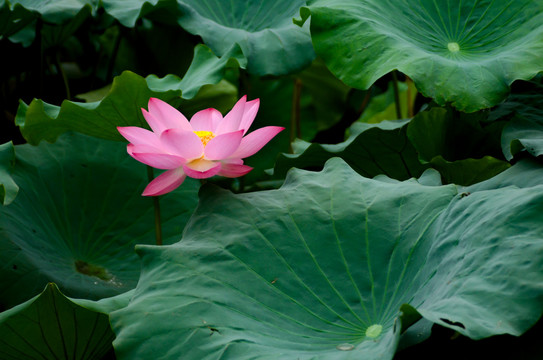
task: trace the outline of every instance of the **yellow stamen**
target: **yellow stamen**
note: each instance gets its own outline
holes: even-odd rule
[[[195,134],[199,137],[202,142],[202,143],[204,146],[205,147],[209,141],[215,137],[215,135],[210,131],[194,131]]]

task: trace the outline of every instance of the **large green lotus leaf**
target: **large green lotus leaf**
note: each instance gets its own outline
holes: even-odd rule
[[[532,83],[524,84],[524,91],[511,94],[506,101],[498,106],[491,115],[491,119],[495,119],[506,118],[510,119],[504,128],[501,139],[503,152],[506,158],[510,160],[517,154],[523,150],[525,150],[533,156],[538,156],[543,154],[543,85],[539,83]]]
[[[0,30],[0,34],[10,35],[30,24],[34,19],[39,18],[48,23],[57,25],[66,23],[71,21],[85,8],[93,13],[99,8],[103,8],[103,10],[121,23],[124,27],[134,27],[137,20],[155,11],[167,11],[176,17],[178,10],[175,0],[60,0],[50,1],[28,0],[0,0],[0,19],[6,19],[8,22],[2,23],[3,29]]]
[[[521,189],[512,187],[462,194],[443,212],[421,240],[430,239],[433,243],[419,248],[426,256],[426,263],[419,273],[420,279],[425,279],[424,290],[417,293],[412,302],[423,317],[434,322],[451,327],[464,335],[477,339],[498,334],[520,335],[531,327],[541,315],[542,308],[541,267],[543,225],[540,219],[543,186]],[[415,251],[413,257],[422,256]]]
[[[398,180],[402,180],[420,176],[427,167],[419,162],[417,153],[406,135],[408,120],[400,121],[384,121],[378,124],[355,123],[351,129],[351,136],[343,143],[331,145],[327,145],[297,141],[300,145],[296,154],[282,154],[277,160],[274,170],[274,176],[281,177],[292,167],[308,169],[321,168],[327,160],[333,157],[340,157],[348,163],[355,171],[364,176],[371,177],[382,174]]]
[[[421,360],[452,359],[474,360],[487,359],[506,359],[539,360],[543,358],[543,349],[541,346],[541,339],[543,335],[543,321],[540,321],[525,333],[519,337],[510,335],[501,335],[479,340],[473,340],[457,334],[453,331],[439,326],[434,326],[431,337],[426,342],[408,349],[399,351],[393,360],[410,360],[414,359]]]
[[[203,109],[210,107],[210,105],[225,115],[232,108],[239,99],[238,94],[238,89],[231,83],[225,80],[221,80],[219,83],[212,85],[211,84],[202,86],[195,97],[189,100],[181,99],[177,108],[181,109],[184,115],[189,119],[197,112]]]
[[[9,38],[11,42],[20,43],[24,46],[28,46],[34,41],[36,34],[36,18],[43,22],[40,31],[43,47],[49,47],[60,44],[67,39],[96,8],[96,4],[92,1],[86,0],[64,0],[52,2],[48,1],[22,0],[2,0],[0,3],[0,36]]]
[[[126,155],[126,143],[103,140],[79,134],[65,134],[54,144],[43,143],[38,146],[25,145],[15,146],[16,161],[11,174],[20,191],[12,203],[0,209],[0,304],[9,307],[17,304],[39,293],[48,282],[55,282],[64,294],[74,297],[97,299],[122,293],[134,287],[139,277],[140,267],[134,249],[135,244],[153,244],[155,240],[153,200],[140,195],[148,181],[146,167]],[[161,197],[161,216],[164,243],[172,243],[178,240],[184,226],[197,203],[198,182],[189,179],[176,191]]]
[[[113,140],[123,140],[116,128],[118,126],[142,126],[145,122],[141,113],[141,108],[147,108],[147,104],[150,97],[156,97],[167,100],[179,95],[178,91],[171,91],[157,92],[149,90],[145,79],[129,71],[126,71],[114,79],[110,92],[102,101],[91,103],[82,103],[65,100],[60,107],[48,104],[36,98],[28,105],[21,102],[17,113],[16,122],[27,142],[36,146],[42,139],[53,143],[59,135],[67,131],[75,131],[97,137]]]
[[[96,301],[87,299],[75,298],[69,298],[69,300],[87,309],[97,312],[107,314],[127,306],[129,302],[132,298],[134,294],[135,289],[133,289],[115,296],[101,299]]]
[[[31,45],[38,34],[41,38],[43,48],[47,48],[59,46],[66,42],[82,24],[86,20],[94,13],[97,7],[97,1],[93,0],[62,0],[53,2],[49,1],[23,0],[12,0],[10,7],[10,2],[6,1],[3,5],[0,2],[0,20],[4,20],[3,29],[0,29],[0,33],[9,38],[11,42],[20,43],[26,47]],[[36,19],[39,19],[40,25],[37,24]]]
[[[539,156],[543,154],[543,111],[540,112],[542,113],[535,118],[526,118],[518,116],[512,119],[504,128],[502,136],[502,146],[505,157],[509,160],[513,159],[514,156],[524,150],[534,156]]]
[[[483,128],[481,121],[489,115],[485,112],[466,114],[440,108],[435,108],[422,112],[414,117],[408,125],[407,136],[417,151],[422,162],[428,163],[440,172],[447,183],[453,183],[461,185],[468,185],[488,179],[494,176],[509,167],[509,163],[496,157],[501,157],[501,148],[499,143],[500,133],[503,126],[503,122],[495,122],[485,123]]]
[[[417,312],[432,322],[446,326],[475,339],[503,333],[520,334],[536,322],[543,309],[542,273],[543,253],[541,212],[543,208],[543,186],[521,189],[512,187],[460,195],[454,186],[423,186],[414,180],[393,184],[361,177],[338,158],[329,161],[321,173],[292,170],[282,189],[237,195],[210,187],[203,189],[199,205],[179,243],[167,247],[143,246],[138,248],[142,261],[142,275],[129,306],[109,314],[117,337],[114,344],[118,358],[193,359],[392,359],[397,345],[401,313],[406,324],[417,319]]]
[[[138,19],[145,16],[151,11],[167,9],[169,11],[176,11],[176,5],[174,0],[102,0],[101,5],[107,13],[119,21],[124,27],[134,27]]]
[[[543,8],[539,1],[525,0],[514,1],[468,0],[460,2],[452,0],[424,0],[413,2],[389,0],[312,0],[301,12],[303,21],[311,15],[311,35],[317,55],[321,56],[334,74],[349,86],[366,89],[382,76],[396,69],[412,78],[418,90],[424,95],[432,98],[440,105],[450,103],[458,109],[469,112],[491,107],[503,100],[509,91],[509,86],[515,79],[530,79],[543,69]]]
[[[11,174],[13,170],[15,159],[14,147],[12,141],[4,144],[0,145],[0,202],[4,205],[11,203],[16,196],[19,189],[17,185],[13,179]]]
[[[219,83],[212,85],[211,84],[202,86],[195,97],[189,100],[181,99],[178,106],[176,105],[188,119],[197,112],[210,106],[208,105],[213,103],[213,107],[223,113],[225,113],[231,109],[238,99],[238,90],[234,85],[225,80],[221,80]],[[99,89],[85,93],[76,95],[77,98],[85,100],[87,102],[93,102],[102,100],[111,90],[111,84]]]
[[[469,192],[495,189],[513,186],[521,188],[528,188],[543,184],[543,165],[541,162],[534,159],[529,158],[527,159],[522,159],[506,170],[492,178],[487,180],[464,188],[464,191]]]
[[[99,310],[88,309],[77,301],[66,298],[54,283],[49,283],[41,294],[19,305],[0,314],[0,342],[1,346],[0,355],[1,359],[75,359],[79,360],[88,359],[101,359],[106,353],[112,349],[112,342],[115,336],[109,324],[109,319],[106,312]],[[122,295],[124,299],[118,301],[112,306],[108,306],[109,311],[123,307],[128,303],[126,296]]]
[[[238,91],[236,87],[226,80],[221,80],[219,83],[206,85],[202,86],[195,97],[189,100],[181,99],[177,107],[182,109],[184,115],[189,118],[197,112],[207,107],[211,104],[218,110],[223,113],[225,113],[231,109],[238,99]],[[94,102],[102,100],[111,91],[111,84],[99,89],[81,94],[76,95],[77,98],[85,100],[87,102]],[[148,82],[152,79],[148,78]]]
[[[91,15],[93,10],[90,6],[84,6],[76,13],[71,15],[71,17],[61,25],[44,23],[41,32],[44,49],[57,46],[62,46],[81,26]]]
[[[438,170],[442,177],[443,183],[452,183],[465,186],[471,185],[491,178],[502,172],[510,167],[509,163],[490,156],[486,156],[476,159],[471,158],[453,161],[447,161],[441,156],[436,156],[431,160],[430,165],[437,170]]]
[[[109,92],[103,100],[91,103],[82,103],[65,100],[60,107],[48,104],[36,98],[28,105],[21,103],[17,113],[16,122],[26,140],[31,144],[38,144],[42,139],[53,143],[59,135],[67,131],[75,131],[93,136],[111,140],[124,140],[117,130],[116,126],[144,126],[145,122],[140,108],[147,108],[149,97],[154,97],[173,102],[178,101],[181,95],[187,100],[193,98],[201,87],[208,84],[215,84],[222,80],[226,66],[231,62],[229,57],[217,58],[205,46],[201,45],[195,48],[195,56],[191,66],[182,80],[178,78],[174,79],[167,77],[159,79],[151,75],[147,80],[137,74],[127,71],[115,78]]]
[[[298,12],[300,7],[305,5],[305,0],[284,0],[268,1],[264,0],[242,1],[202,0],[179,0],[178,4],[182,14],[178,20],[181,26],[191,33],[202,37],[203,41],[217,54],[221,56],[227,53],[233,45],[239,44],[247,61],[247,69],[250,73],[258,75],[280,75],[295,72],[310,64],[315,56],[307,27],[301,28],[293,24],[292,19]]]
[[[435,324],[430,321],[423,318],[411,326],[401,335],[397,350],[400,351],[404,349],[420,343],[427,340],[432,334],[432,328]]]
[[[9,6],[11,4],[12,9],[19,7],[23,8],[35,14],[43,20],[44,22],[56,24],[61,24],[70,20],[80,12],[84,6],[94,11],[98,4],[98,0],[62,0],[48,1],[26,0],[3,0],[2,2]]]
[[[246,65],[246,60],[243,55],[239,46],[235,45],[224,55],[218,58],[207,46],[199,44],[195,47],[193,60],[189,68],[183,78],[170,74],[162,78],[152,75],[148,76],[146,80],[150,89],[156,91],[164,91],[164,89],[168,89],[181,91],[184,99],[190,99],[194,97],[202,85],[216,83],[223,79],[225,71],[228,67],[240,67],[244,68]]]
[[[65,0],[55,1],[17,0],[11,0],[11,6],[12,10],[10,14],[9,0],[3,10],[0,4],[0,17],[5,17],[8,22],[5,26],[9,32],[6,34],[12,42],[24,44],[22,46],[30,46],[37,35],[41,36],[42,46],[46,48],[63,45],[91,14],[95,14],[98,3],[96,0]],[[41,26],[37,26],[36,19],[39,19]]]
[[[148,74],[152,73],[162,76],[169,74],[185,74],[193,59],[193,51],[189,51],[202,41],[181,28],[175,21],[170,22],[162,22],[157,12],[153,12],[153,17],[158,20],[144,19],[139,21],[135,31],[124,29],[121,25],[110,27],[99,37],[100,45],[106,53],[112,53],[118,43],[118,50],[113,67],[108,70],[103,66],[98,74],[101,78],[108,79],[108,71],[118,74],[125,70],[129,70],[139,74]],[[168,15],[167,9],[162,10]]]
[[[9,37],[23,29],[33,22],[37,18],[37,14],[19,5],[15,6],[11,6],[10,0],[0,0],[0,37]]]
[[[489,115],[489,121],[504,120],[510,120],[516,116],[520,116],[526,118],[534,118],[540,115],[542,103],[543,103],[541,92],[543,91],[543,72],[530,81],[516,81],[511,88],[511,92],[507,99],[492,109]]]

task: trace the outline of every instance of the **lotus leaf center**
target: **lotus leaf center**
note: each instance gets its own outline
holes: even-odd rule
[[[458,43],[456,42],[449,42],[447,46],[449,51],[452,52],[458,52],[460,49],[460,47]]]
[[[373,324],[375,325],[372,325],[367,328],[365,333],[366,337],[370,338],[374,338],[378,337],[381,333],[383,328],[382,325],[377,324]]]
[[[209,141],[215,137],[215,135],[210,131],[194,131],[195,134],[199,137],[202,142],[202,143],[204,146],[205,147]]]

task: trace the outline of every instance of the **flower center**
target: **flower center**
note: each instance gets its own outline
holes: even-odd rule
[[[194,131],[195,134],[199,137],[201,141],[204,146],[205,147],[209,141],[215,137],[215,135],[210,131]]]

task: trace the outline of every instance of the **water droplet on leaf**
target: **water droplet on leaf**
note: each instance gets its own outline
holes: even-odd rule
[[[337,349],[343,351],[349,351],[353,349],[354,347],[354,345],[346,343],[344,343],[336,346]]]

